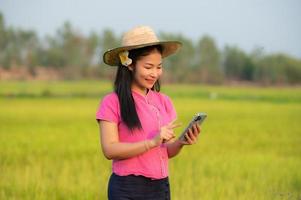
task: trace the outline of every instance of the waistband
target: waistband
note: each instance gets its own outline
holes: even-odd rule
[[[127,179],[128,181],[135,180],[140,181],[145,182],[143,181],[150,182],[168,182],[169,180],[169,178],[168,177],[160,179],[155,179],[147,177],[140,175],[132,175],[120,176],[114,173],[113,172],[111,176],[113,176],[115,178],[126,181]]]

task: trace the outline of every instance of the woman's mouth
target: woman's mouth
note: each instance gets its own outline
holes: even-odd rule
[[[150,84],[154,84],[155,82],[155,80],[150,80],[146,79],[146,81]]]

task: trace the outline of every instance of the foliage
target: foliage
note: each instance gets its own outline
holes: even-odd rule
[[[198,83],[221,84],[230,80],[253,82],[266,85],[273,84],[301,84],[301,60],[284,54],[270,55],[264,55],[262,51],[255,50],[249,54],[235,46],[226,46],[223,51],[219,50],[214,39],[208,35],[204,36],[197,41],[194,41],[180,34],[175,34],[160,32],[159,37],[163,40],[175,40],[183,42],[183,46],[179,53],[171,56],[163,62],[166,69],[165,75],[163,78],[165,82],[190,83]],[[102,56],[105,51],[112,48],[117,47],[121,44],[121,36],[115,34],[112,30],[108,29],[103,30],[100,34],[92,32],[88,35],[83,35],[67,21],[59,28],[54,36],[48,36],[43,39],[38,38],[34,31],[17,29],[5,26],[4,18],[0,12],[0,68],[9,69],[16,67],[27,67],[33,75],[37,66],[54,68],[62,73],[65,79],[96,78],[109,79],[113,79],[115,72],[115,68],[105,66],[102,60]]]

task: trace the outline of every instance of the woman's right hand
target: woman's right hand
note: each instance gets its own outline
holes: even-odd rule
[[[178,127],[182,125],[178,123],[175,123],[177,119],[172,120],[170,123],[165,126],[161,127],[160,132],[160,133],[153,138],[150,142],[151,142],[151,146],[154,147],[161,145],[161,144],[170,140],[175,137],[174,131],[173,129]]]

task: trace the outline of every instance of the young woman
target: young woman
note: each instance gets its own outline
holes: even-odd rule
[[[151,28],[144,26],[139,26],[125,33],[122,40],[122,47],[116,48],[108,51],[104,53],[103,58],[105,63],[112,66],[118,66],[114,87],[114,91],[106,95],[102,100],[96,114],[96,118],[99,123],[102,150],[104,155],[107,159],[113,160],[112,173],[109,181],[108,190],[108,198],[112,200],[129,199],[153,199],[157,200],[164,199],[170,199],[170,190],[168,176],[168,159],[176,156],[184,145],[195,144],[201,128],[197,125],[193,126],[185,135],[186,141],[175,139],[175,137],[173,129],[179,126],[176,122],[176,111],[169,97],[160,92],[160,86],[159,79],[163,72],[162,59],[174,53],[181,47],[181,43],[174,41],[170,41],[160,42]]]

